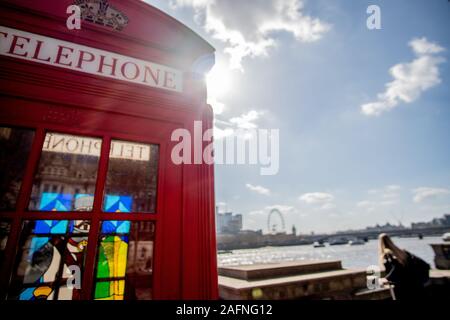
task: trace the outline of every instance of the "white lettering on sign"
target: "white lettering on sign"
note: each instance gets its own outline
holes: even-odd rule
[[[110,158],[127,159],[131,160],[150,161],[150,146],[142,144],[126,142],[116,141],[111,141]]]
[[[162,65],[90,47],[22,31],[0,26],[0,55],[8,56],[54,66],[91,74],[144,85],[177,92],[182,92],[182,79],[183,75],[181,71]]]
[[[45,138],[43,147],[43,151],[62,153],[83,155],[99,157],[101,150],[101,139],[60,134],[48,133]],[[144,161],[150,161],[150,145],[113,140],[110,147],[110,158]]]

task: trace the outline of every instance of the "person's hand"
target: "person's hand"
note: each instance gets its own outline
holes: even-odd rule
[[[379,284],[384,287],[389,285],[391,284],[389,280],[385,278],[380,278],[379,280]]]

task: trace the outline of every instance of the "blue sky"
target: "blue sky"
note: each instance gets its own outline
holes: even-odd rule
[[[276,176],[261,176],[257,166],[216,165],[216,200],[221,209],[243,214],[245,228],[266,230],[267,215],[271,208],[277,207],[283,212],[288,229],[295,224],[300,233],[325,232],[377,224],[420,221],[426,221],[450,212],[450,85],[450,3],[446,0],[397,0],[393,1],[335,0],[265,0],[244,2],[235,0],[176,0],[170,1],[148,0],[151,4],[171,15],[196,31],[217,49],[216,64],[210,86],[210,101],[216,112],[218,136],[233,125],[247,122],[256,128],[280,129],[280,170]],[[373,3],[381,8],[381,30],[368,30],[366,8]]]

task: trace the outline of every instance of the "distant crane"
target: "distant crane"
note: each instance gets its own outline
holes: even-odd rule
[[[276,209],[272,209],[268,215],[267,226],[269,233],[273,233],[273,234],[277,233],[277,224],[273,224],[272,225],[271,220],[274,215],[277,215],[279,218],[281,222],[281,225],[282,227],[280,231],[285,231],[285,223],[284,218],[280,210]]]
[[[390,216],[393,216],[396,221],[397,219],[397,221],[399,225],[403,225],[404,211],[402,208],[400,211],[400,215],[394,214],[394,213],[391,209],[390,212],[388,212],[392,215]]]

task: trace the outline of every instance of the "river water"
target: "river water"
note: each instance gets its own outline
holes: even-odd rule
[[[218,262],[219,266],[226,266],[250,264],[269,263],[285,261],[318,260],[341,260],[344,268],[360,268],[365,269],[371,265],[378,265],[378,240],[371,240],[365,244],[356,246],[342,245],[328,246],[320,248],[315,248],[311,245],[276,247],[267,247],[255,249],[251,249],[233,250],[232,253],[222,253],[218,255]],[[421,240],[417,238],[393,238],[394,243],[401,248],[405,249],[426,261],[434,268],[434,252],[430,245],[432,243],[442,243],[441,237],[426,237]]]

